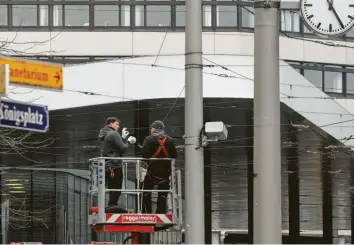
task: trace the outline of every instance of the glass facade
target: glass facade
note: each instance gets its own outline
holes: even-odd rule
[[[11,216],[8,235],[9,241],[41,241],[48,244],[89,243],[93,240],[107,241],[122,240],[121,235],[99,235],[95,238],[87,224],[88,212],[88,184],[85,174],[74,174],[75,169],[88,170],[88,159],[100,156],[100,151],[97,136],[107,117],[118,116],[123,127],[127,127],[131,134],[136,136],[138,144],[148,135],[151,121],[168,116],[165,120],[167,134],[174,138],[177,146],[184,144],[184,100],[168,99],[132,101],[59,110],[50,112],[50,131],[46,134],[36,134],[35,137],[56,137],[55,143],[27,157],[36,161],[41,161],[43,167],[51,167],[71,169],[71,173],[37,169],[31,170],[19,169],[5,170],[0,174],[2,201],[9,199]],[[353,182],[353,152],[345,149],[329,150],[329,145],[339,145],[338,141],[320,131],[318,127],[312,124],[290,108],[281,103],[281,132],[282,228],[290,233],[285,238],[289,244],[304,243],[313,243],[305,234],[300,235],[300,231],[323,231],[323,235],[317,243],[326,244],[332,243],[332,230],[351,230],[353,225],[350,218],[353,214],[352,192]],[[228,138],[226,142],[211,145],[205,152],[209,152],[204,170],[205,190],[211,197],[210,204],[206,205],[206,219],[211,216],[212,229],[219,228],[245,230],[252,228],[253,210],[253,102],[249,99],[232,99],[204,98],[204,121],[222,121],[228,125]],[[0,160],[1,165],[36,167],[36,163],[30,162],[23,158],[1,153]],[[140,156],[141,148],[136,145],[129,148],[125,155],[131,157]],[[184,151],[178,155],[176,163],[184,175]],[[252,243],[252,234],[237,237],[238,243]],[[293,127],[293,123],[310,125],[309,129],[299,130]],[[332,74],[330,81],[337,81]]]
[[[123,0],[79,0],[75,1],[71,0],[0,0],[0,28],[9,30],[22,28],[35,31],[39,28],[51,30],[82,29],[98,30],[103,29],[107,31],[124,31],[138,29],[143,27],[156,31],[174,31],[183,30],[185,19],[185,2],[178,0],[160,0],[156,1],[144,0],[137,0],[133,1]],[[254,11],[252,1],[230,1],[208,0],[203,2],[203,23],[204,31],[242,31],[251,32],[254,26]],[[303,36],[303,35],[317,37],[311,33],[303,23],[298,12],[282,10],[280,14],[280,30],[294,35]],[[353,31],[340,38],[353,40]]]
[[[337,175],[341,170],[341,176],[352,176],[352,157],[343,151],[329,152],[326,147],[337,142],[327,136],[321,136],[314,125],[308,130],[295,130],[291,122],[303,124],[306,120],[287,106],[281,105],[282,176],[282,207],[283,229],[290,232],[288,238],[292,244],[305,238],[297,233],[297,229],[311,231],[323,231],[327,234],[325,228],[351,230],[351,221],[343,217],[350,217],[352,212],[351,191],[352,184],[349,178],[341,178]],[[205,211],[211,214],[212,229],[222,228],[246,230],[251,226],[253,205],[253,165],[253,141],[253,105],[250,99],[209,99],[204,100],[204,110],[205,120],[212,121],[220,120],[228,124],[228,141],[209,147],[210,162],[205,169],[205,189],[211,193],[211,209]],[[149,133],[150,123],[158,118],[164,118],[170,110],[175,99],[169,99],[133,101],[76,108],[50,112],[50,130],[49,134],[58,138],[54,146],[49,148],[45,153],[37,152],[37,157],[43,161],[47,160],[63,168],[88,169],[87,159],[99,156],[99,148],[97,134],[108,116],[119,116],[123,126],[128,128],[131,134],[137,136],[137,142],[142,142]],[[29,202],[26,216],[39,213],[34,226],[20,230],[11,230],[16,238],[43,240],[47,243],[79,243],[88,242],[90,231],[87,221],[87,183],[83,178],[69,174],[34,171],[21,171],[21,177],[28,187],[28,192],[16,195],[19,200],[14,209],[21,210],[21,198],[28,198],[36,202]],[[183,145],[184,123],[184,111],[183,100],[179,99],[165,121],[167,134],[174,138],[177,145]],[[180,152],[176,163],[184,175],[184,152]],[[129,149],[125,156],[140,156],[140,148],[136,146]],[[111,235],[103,236],[99,235],[97,239],[107,241],[118,238]],[[5,178],[19,179],[20,174],[16,173]],[[26,227],[23,220],[19,219],[17,226]],[[320,243],[329,243],[325,234]],[[45,227],[40,219],[46,222]],[[6,158],[4,162],[11,161]]]

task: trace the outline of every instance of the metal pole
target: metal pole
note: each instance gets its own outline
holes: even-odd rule
[[[98,176],[99,174],[98,183],[98,215],[99,223],[103,223],[106,221],[105,212],[105,193],[106,195],[105,188],[105,159],[99,159],[98,163],[98,167],[97,167],[99,171]]]
[[[178,213],[179,221],[178,219],[179,224],[178,228],[181,229],[182,229],[183,222],[182,211],[183,206],[182,203],[182,195],[181,172],[180,170],[177,170],[177,179],[178,193],[177,191],[178,197],[178,204],[179,210],[178,208]]]
[[[7,196],[4,196],[5,201],[3,202],[1,206],[2,206],[1,210],[2,212],[1,221],[2,243],[3,244],[7,244],[8,227],[9,217],[9,199],[7,199]]]
[[[176,223],[177,217],[176,199],[177,193],[176,195],[177,187],[177,176],[175,166],[175,160],[171,160],[171,168],[170,187],[170,193],[168,194],[168,198],[170,195],[171,204],[166,206],[168,207],[168,210],[170,205],[172,206],[173,218]],[[167,198],[169,204],[169,197],[168,199]]]
[[[279,0],[257,0],[254,2],[255,14],[254,43],[254,106],[254,169],[255,173],[254,186],[254,231],[253,244],[266,244],[270,243],[277,244],[282,244],[281,195],[281,162],[280,139],[280,100],[279,77]]]
[[[140,187],[140,160],[137,160],[135,165],[136,171],[136,183],[135,187],[140,191],[136,193],[137,201],[138,204],[137,207],[136,213],[142,213],[142,203],[144,192],[140,192],[142,191]],[[148,191],[151,192],[151,190]],[[142,193],[142,197],[141,195]]]
[[[203,147],[196,149],[199,145],[200,132],[203,126],[203,107],[202,62],[202,11],[201,0],[186,0],[186,16],[185,39],[185,201],[186,205],[185,212],[185,244],[205,244],[204,223],[204,171],[203,166],[204,162],[203,153]]]

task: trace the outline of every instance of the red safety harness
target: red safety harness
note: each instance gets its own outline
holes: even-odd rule
[[[164,152],[165,158],[169,158],[169,154],[165,146],[165,143],[167,139],[166,135],[163,139],[157,138],[157,140],[159,144],[159,146],[156,151],[152,156],[151,158],[156,158],[162,150],[163,154]],[[147,174],[153,183],[153,184],[157,185],[169,180],[169,178],[163,178],[156,176],[153,175],[150,171],[150,167],[153,161],[154,160],[149,160],[147,168]]]

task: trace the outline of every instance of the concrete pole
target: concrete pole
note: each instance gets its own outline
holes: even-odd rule
[[[256,0],[254,3],[255,12],[254,47],[254,109],[254,170],[256,175],[254,181],[254,231],[253,244],[282,244],[282,238],[281,199],[281,161],[280,138],[280,100],[279,77],[279,4],[277,0],[268,0],[264,1]]]
[[[186,16],[185,39],[185,130],[185,220],[185,244],[205,244],[204,223],[204,166],[203,147],[196,149],[199,145],[200,132],[203,126],[203,103],[202,68],[202,11],[201,0],[186,0]]]

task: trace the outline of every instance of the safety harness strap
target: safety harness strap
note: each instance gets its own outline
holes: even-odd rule
[[[159,154],[162,151],[167,159],[168,157],[169,159],[169,155],[167,150],[165,146],[165,143],[167,139],[167,137],[162,138],[164,139],[157,138],[157,140],[159,144],[159,146],[156,151],[152,156],[151,158],[156,158]],[[147,174],[150,179],[155,183],[153,184],[159,184],[164,182],[168,180],[168,178],[163,178],[156,176],[152,175],[149,169],[149,167],[152,162],[152,160],[150,160],[148,165],[147,168]]]
[[[156,151],[152,156],[151,158],[156,158],[161,151],[163,151],[164,154],[168,159],[169,155],[166,148],[165,149],[165,144],[167,137],[162,138],[164,139],[157,138],[157,140],[159,144],[159,146]]]

